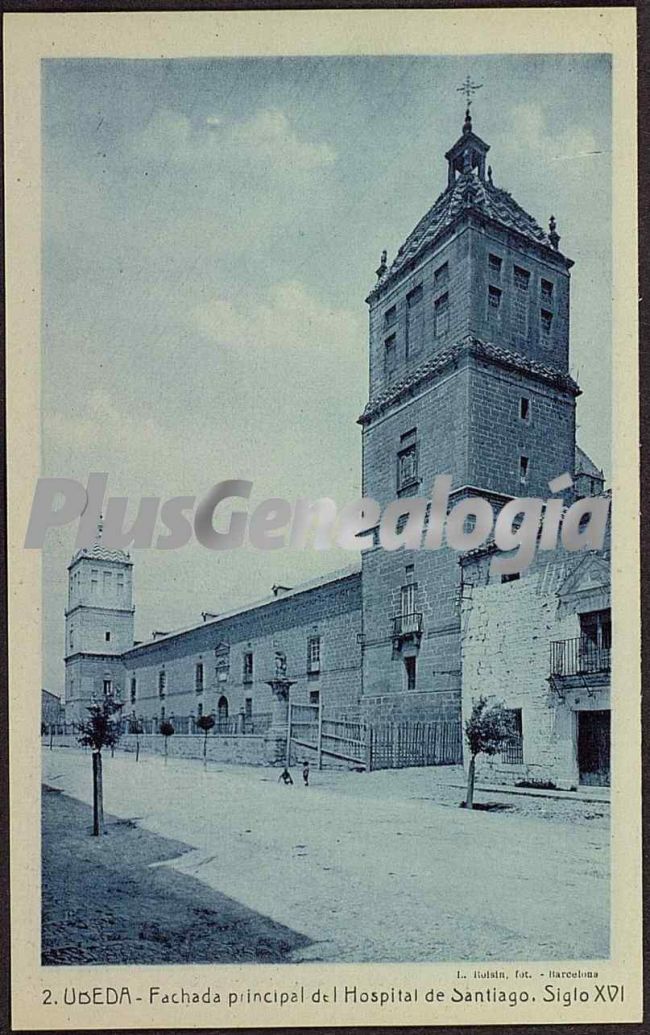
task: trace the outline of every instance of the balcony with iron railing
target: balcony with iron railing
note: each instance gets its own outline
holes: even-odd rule
[[[413,636],[420,636],[422,632],[422,619],[423,617],[421,612],[413,612],[406,614],[401,614],[393,617],[393,637],[400,639]]]
[[[611,646],[597,643],[585,637],[576,637],[569,639],[550,642],[550,675],[556,677],[593,676],[600,676],[609,673],[611,665]]]

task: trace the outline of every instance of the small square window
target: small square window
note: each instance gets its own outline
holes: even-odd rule
[[[384,327],[390,327],[395,323],[396,319],[396,314],[397,310],[395,304],[385,311],[384,318]]]
[[[315,636],[308,639],[308,648],[307,667],[308,673],[316,673],[320,672],[321,656],[320,658],[321,648],[320,636]]]
[[[502,258],[496,255],[491,253],[488,256],[488,267],[491,274],[497,277],[500,277],[502,268]]]
[[[553,283],[547,280],[542,278],[541,281],[541,295],[542,301],[548,303],[552,303],[553,297]]]
[[[446,262],[434,271],[434,287],[437,289],[444,287],[449,282],[449,269],[448,262]]]
[[[528,291],[530,279],[530,272],[518,266],[514,266],[513,275],[514,284],[516,288],[522,291]]]
[[[520,480],[522,484],[526,483],[528,479],[530,465],[529,464],[529,457],[521,455],[519,465],[520,476]]]
[[[309,701],[310,705],[319,705],[320,701],[320,692],[317,690],[311,690],[309,694]]]
[[[400,449],[398,453],[397,476],[397,489],[400,491],[418,483],[418,452],[416,436],[416,429],[411,430],[400,437]]]
[[[553,314],[549,311],[542,309],[540,315],[540,327],[541,335],[543,340],[547,340],[551,337],[553,318]]]
[[[488,290],[488,319],[491,321],[497,321],[500,313],[502,296],[502,291],[498,288],[492,285],[489,285]]]
[[[384,341],[384,365],[386,377],[394,373],[396,366],[396,335],[392,335]]]
[[[253,652],[246,652],[243,656],[243,682],[252,682],[253,678]]]
[[[110,642],[111,638],[111,634],[110,631],[106,631],[105,634],[105,642]]]
[[[519,415],[521,420],[526,421],[530,421],[530,400],[526,397],[521,397],[520,400]]]
[[[423,289],[422,284],[419,284],[410,291],[406,296],[407,306],[411,308],[421,302],[423,297]]]
[[[449,315],[450,317],[449,297],[448,293],[445,293],[437,299],[434,304],[434,333],[437,338],[448,332],[449,328]]]

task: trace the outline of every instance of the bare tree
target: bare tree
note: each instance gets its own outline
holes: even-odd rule
[[[90,717],[78,724],[78,739],[81,744],[92,748],[93,794],[93,835],[98,836],[104,829],[102,769],[102,749],[106,747],[113,748],[119,739],[121,731],[121,723],[119,715],[122,705],[110,697],[105,697],[101,704],[94,704],[87,708]]]
[[[470,753],[466,802],[465,807],[474,808],[474,790],[476,759],[479,754],[494,756],[515,740],[517,736],[512,723],[512,719],[508,711],[501,702],[495,702],[489,706],[486,698],[482,695],[474,701],[471,714],[465,723],[465,735]]]

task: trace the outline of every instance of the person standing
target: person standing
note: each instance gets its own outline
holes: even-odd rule
[[[303,768],[302,772],[304,785],[309,787],[309,775],[310,771],[309,766],[309,761],[305,760],[303,764]]]

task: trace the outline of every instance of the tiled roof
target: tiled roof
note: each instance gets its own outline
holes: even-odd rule
[[[593,478],[603,479],[604,475],[602,470],[597,468],[595,464],[585,452],[576,444],[575,451],[575,473],[585,474]]]
[[[407,373],[401,378],[389,384],[380,393],[370,400],[358,420],[362,424],[368,423],[372,418],[431,380],[446,367],[455,363],[465,353],[491,360],[505,368],[521,371],[557,386],[574,395],[580,394],[579,386],[570,376],[535,360],[529,359],[504,347],[468,335],[460,341],[445,349]]]
[[[481,179],[476,172],[466,172],[459,176],[454,183],[441,194],[432,207],[419,222],[399,250],[397,256],[378,284],[383,285],[401,271],[408,263],[456,222],[465,212],[474,211],[522,235],[532,242],[552,249],[552,244],[547,234],[531,216],[514,200],[509,192]]]
[[[109,549],[102,546],[100,541],[96,540],[91,547],[81,549],[75,552],[72,558],[71,564],[83,557],[100,561],[115,561],[125,563],[131,563],[128,553],[120,549]]]

